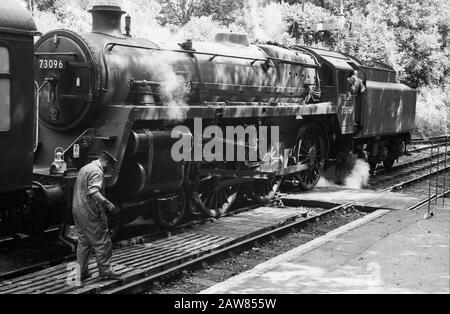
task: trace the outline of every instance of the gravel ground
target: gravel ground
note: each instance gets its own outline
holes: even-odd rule
[[[205,265],[199,269],[185,272],[175,277],[169,278],[164,282],[157,282],[148,293],[157,294],[190,294],[197,293],[216,284],[224,281],[234,276],[251,269],[260,264],[310,241],[366,215],[366,214],[353,209],[349,209],[329,216],[324,220],[319,222],[311,223],[303,229],[297,232],[292,232],[284,236],[265,243],[229,257],[219,259],[209,265]]]

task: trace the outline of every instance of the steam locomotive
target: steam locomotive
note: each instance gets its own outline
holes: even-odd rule
[[[114,170],[106,176],[108,197],[121,207],[120,225],[133,221],[139,216],[150,217],[162,228],[173,228],[182,222],[187,213],[199,213],[216,218],[225,214],[241,195],[264,203],[273,198],[278,189],[311,190],[317,185],[323,171],[339,163],[340,158],[356,153],[367,159],[373,168],[382,161],[388,168],[403,154],[415,124],[416,91],[396,82],[395,71],[383,64],[378,67],[368,67],[347,54],[316,48],[299,46],[251,45],[245,34],[219,33],[213,42],[159,43],[130,36],[131,18],[126,16],[126,32],[121,31],[124,12],[117,6],[96,6],[92,7],[93,28],[91,33],[78,33],[67,30],[56,30],[43,35],[32,49],[32,42],[36,29],[28,15],[15,9],[10,0],[1,2],[0,27],[0,113],[10,112],[9,124],[0,119],[0,174],[0,201],[1,233],[39,232],[51,225],[62,223],[61,231],[65,239],[74,239],[71,209],[72,191],[78,170],[106,150],[119,160]],[[273,142],[271,134],[258,134],[258,139],[268,144],[267,153],[255,160],[188,159],[176,162],[171,154],[175,143],[187,138],[193,151],[212,140],[233,152],[241,148],[248,155],[259,147],[247,135],[228,146],[230,139],[206,132],[199,136],[193,132],[201,118],[201,132],[212,126],[226,133],[227,128],[276,127],[279,132],[278,140]],[[364,84],[365,93],[349,88],[349,78],[356,76]],[[9,54],[10,67],[6,67],[5,54]],[[4,93],[11,86],[11,94]],[[33,71],[35,88],[33,93]]]

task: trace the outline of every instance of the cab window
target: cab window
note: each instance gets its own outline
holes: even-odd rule
[[[5,132],[10,130],[11,126],[11,103],[10,98],[11,86],[10,59],[9,50],[5,47],[0,46],[0,132]]]
[[[339,88],[339,92],[340,94],[344,94],[348,92],[348,79],[352,77],[353,73],[354,72],[348,71],[339,71],[338,74]]]

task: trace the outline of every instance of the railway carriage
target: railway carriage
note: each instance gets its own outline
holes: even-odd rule
[[[30,201],[27,191],[32,187],[33,154],[36,131],[35,115],[36,117],[34,90],[34,36],[36,32],[36,27],[29,13],[13,1],[9,0],[1,0],[0,5],[0,235],[23,232],[20,226],[24,224],[32,224],[26,206]]]
[[[34,223],[37,229],[44,229],[55,222],[63,222],[62,234],[66,240],[72,238],[71,193],[78,170],[106,150],[119,160],[116,167],[107,177],[108,196],[121,206],[120,225],[133,221],[139,216],[152,217],[160,227],[170,229],[179,224],[189,212],[217,218],[225,214],[241,196],[261,202],[269,202],[281,187],[297,190],[312,190],[317,184],[323,171],[338,163],[340,158],[356,152],[374,165],[379,162],[389,164],[400,156],[414,126],[416,91],[395,82],[395,74],[391,69],[367,67],[354,58],[337,52],[298,46],[251,45],[245,34],[218,34],[213,42],[159,43],[130,36],[130,18],[126,18],[126,34],[122,32],[123,11],[118,6],[93,6],[93,28],[91,33],[78,33],[67,30],[54,30],[42,36],[35,45],[35,76],[37,107],[39,111],[38,141],[28,147],[28,155],[15,151],[21,158],[34,158],[33,179],[31,179],[30,159],[25,179],[34,195],[36,206],[30,210],[45,224]],[[356,93],[348,83],[356,70],[366,89],[366,93]],[[183,160],[173,159],[173,147],[181,141],[186,141],[188,149]],[[203,150],[214,142],[212,154],[223,149],[222,158],[198,157],[194,152]],[[28,101],[30,112],[28,143],[33,143],[33,93],[29,90]],[[264,142],[267,148],[263,154],[258,142]],[[243,152],[245,158],[235,159],[237,151]],[[230,127],[233,132],[231,140],[226,135]],[[256,152],[257,159],[253,160],[249,157]],[[256,142],[250,136],[256,131]],[[245,134],[239,139],[239,130]]]

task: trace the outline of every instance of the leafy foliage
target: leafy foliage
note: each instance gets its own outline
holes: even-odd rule
[[[227,25],[233,23],[235,20],[235,16],[231,13],[243,9],[244,5],[244,0],[167,0],[158,0],[161,5],[160,15],[158,16],[158,20],[163,26],[169,24],[180,26],[184,26],[190,22],[192,18],[206,16],[211,18],[211,20]]]
[[[450,85],[444,86],[435,86],[423,87],[419,89],[417,109],[417,118],[416,120],[418,129],[417,133],[421,136],[435,136],[450,133]]]

